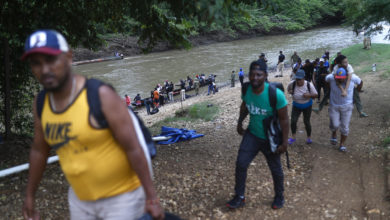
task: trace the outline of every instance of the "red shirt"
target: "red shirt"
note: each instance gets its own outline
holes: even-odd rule
[[[131,102],[131,100],[129,96],[128,95],[125,99],[127,106],[130,106]]]

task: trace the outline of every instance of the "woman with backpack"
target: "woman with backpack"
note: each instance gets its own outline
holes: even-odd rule
[[[302,68],[296,71],[295,79],[288,85],[287,89],[288,93],[292,95],[293,103],[292,102],[291,123],[291,129],[292,137],[288,139],[289,144],[295,143],[296,139],[297,122],[301,113],[303,113],[304,121],[307,137],[306,144],[312,144],[311,135],[311,127],[310,120],[313,102],[313,98],[317,98],[318,94],[313,84],[305,80],[305,72]]]

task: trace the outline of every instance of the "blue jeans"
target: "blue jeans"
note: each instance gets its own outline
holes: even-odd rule
[[[244,196],[245,192],[245,186],[247,175],[247,170],[249,165],[258,153],[260,151],[262,152],[266,159],[269,168],[272,174],[274,185],[275,196],[283,196],[284,188],[284,176],[281,164],[280,158],[280,154],[275,154],[271,152],[268,141],[257,137],[247,131],[244,136],[240,146],[236,163],[235,184],[235,193],[240,196]]]
[[[213,95],[215,93],[214,88],[214,87],[211,83],[208,87],[208,96],[212,91]]]

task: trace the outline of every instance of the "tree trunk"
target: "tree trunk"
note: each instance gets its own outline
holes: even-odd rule
[[[11,126],[10,122],[11,118],[10,99],[10,70],[9,53],[9,49],[8,38],[4,39],[5,45],[4,45],[5,65],[5,78],[4,97],[5,109],[4,113],[5,113],[4,117],[5,121],[5,140],[9,139],[10,137],[10,130]]]

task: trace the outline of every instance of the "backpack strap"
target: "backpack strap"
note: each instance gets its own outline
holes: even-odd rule
[[[245,82],[242,87],[241,89],[242,95],[243,96],[245,96],[247,91],[250,84],[250,82]]]
[[[270,83],[269,86],[269,98],[270,104],[273,110],[273,117],[276,118],[278,117],[277,112],[276,106],[277,102],[277,97],[276,92],[277,94],[277,89],[278,87],[274,84]],[[290,169],[290,163],[288,151],[286,151],[286,161],[288,169]]]
[[[276,86],[270,83],[269,84],[269,99],[270,105],[273,110],[273,115],[277,117],[276,102],[277,104],[276,89],[277,89]]]
[[[46,91],[47,90],[41,90],[38,94],[36,100],[36,109],[38,118],[41,119],[42,112],[45,99]]]
[[[90,111],[89,115],[93,115],[100,127],[101,128],[108,128],[108,123],[102,111],[101,107],[101,103],[99,95],[99,90],[100,86],[106,85],[110,87],[114,90],[112,86],[101,81],[96,79],[87,79],[86,85],[87,89],[87,98]],[[142,120],[134,113],[132,109],[129,109],[130,115],[135,123],[134,126],[138,129],[139,127],[141,132],[137,132],[137,137],[142,143],[145,142],[151,157],[156,156],[156,148],[153,141],[150,133],[148,129],[144,124]]]
[[[311,81],[307,81],[307,88],[309,93],[311,93],[310,82]]]
[[[292,85],[292,95],[294,95],[296,85],[296,81],[294,81]],[[307,82],[307,88],[309,93],[311,93],[310,82],[309,81],[305,81]]]
[[[296,81],[295,79],[292,85],[292,94],[290,95],[294,95],[296,85]]]
[[[89,107],[89,115],[93,115],[100,127],[101,128],[106,128],[108,127],[108,123],[106,120],[101,108],[101,104],[99,94],[99,90],[100,86],[104,85],[108,85],[97,79],[87,79],[86,83],[87,93],[87,99]]]

